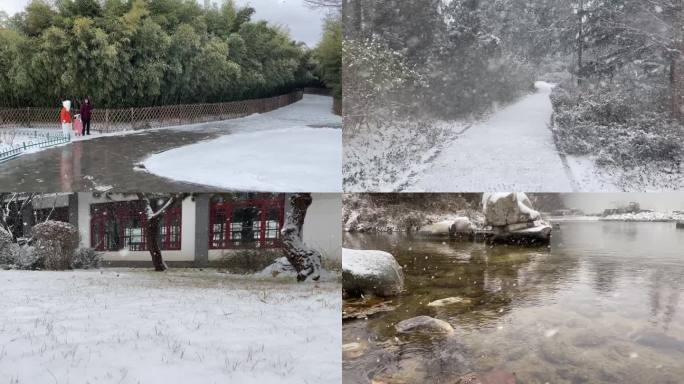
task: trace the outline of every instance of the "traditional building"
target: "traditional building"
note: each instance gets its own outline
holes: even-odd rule
[[[276,250],[281,247],[280,231],[289,211],[288,194],[252,193],[228,193],[224,194],[191,194],[164,213],[161,223],[159,237],[164,259],[169,265],[204,267],[230,256],[249,257],[261,250]],[[113,194],[76,193],[72,194],[46,195],[34,199],[32,207],[34,222],[41,221],[47,218],[69,222],[77,227],[80,233],[82,246],[94,248],[102,253],[106,265],[117,266],[147,266],[150,262],[150,255],[147,248],[144,223],[147,219],[144,203],[134,194]],[[303,233],[304,241],[321,252],[326,262],[336,262],[341,260],[341,195],[312,193],[313,201],[307,212]]]

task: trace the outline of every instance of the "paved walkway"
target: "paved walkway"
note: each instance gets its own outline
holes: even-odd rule
[[[552,113],[552,106],[549,97],[551,85],[539,82],[536,93],[528,96],[496,112],[487,120],[470,128],[444,149],[428,169],[410,182],[406,191],[444,192],[479,192],[500,191],[549,192],[572,192],[573,188],[568,172],[561,159],[554,144],[552,133],[548,127]]]
[[[331,98],[321,96],[305,95],[303,100],[291,105],[262,115],[230,120],[152,130],[116,136],[104,136],[24,155],[0,165],[0,192],[37,192],[108,191],[125,192],[148,191],[183,192],[222,191],[222,188],[183,182],[160,177],[140,169],[136,166],[152,155],[199,142],[246,131],[277,129],[293,125],[320,126],[332,127],[341,124],[339,117],[330,117]]]
[[[64,146],[48,149],[32,154],[27,154],[0,165],[0,191],[35,192],[107,191],[112,190],[129,192],[142,191],[160,191],[169,192],[192,191],[203,191],[209,188],[166,179],[134,169],[135,165],[151,154],[212,138],[215,134],[158,130],[119,136],[103,137],[85,141],[78,141]]]

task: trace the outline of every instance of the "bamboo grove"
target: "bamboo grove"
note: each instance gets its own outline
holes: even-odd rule
[[[58,0],[53,4],[43,0],[32,0],[24,11],[10,18],[0,16],[0,107],[34,107],[57,106],[61,100],[89,96],[98,107],[132,107],[189,103],[218,102],[266,97],[287,92],[299,87],[329,84],[330,88],[338,88],[341,54],[330,48],[342,43],[339,23],[333,16],[325,25],[326,31],[319,47],[312,49],[290,38],[287,31],[263,21],[253,21],[254,8],[236,6],[233,0],[226,0],[220,5],[200,6],[195,0]]]

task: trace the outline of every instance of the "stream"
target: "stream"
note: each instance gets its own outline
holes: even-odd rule
[[[684,316],[681,309],[684,286],[684,230],[675,229],[675,223],[633,223],[590,221],[555,221],[551,245],[539,247],[492,246],[480,243],[418,238],[407,234],[345,234],[345,248],[382,250],[392,253],[403,267],[406,279],[406,291],[400,296],[387,300],[394,310],[343,323],[343,344],[357,343],[353,351],[344,352],[343,379],[346,383],[454,383],[465,374],[498,371],[514,373],[520,383],[684,383]],[[394,327],[395,323],[420,315],[430,316],[449,322],[456,332],[450,336],[399,336]],[[449,297],[462,298],[460,302],[440,307],[427,306],[429,302]]]

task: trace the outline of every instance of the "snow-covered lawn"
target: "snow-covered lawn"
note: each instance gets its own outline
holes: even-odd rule
[[[145,168],[152,173],[171,179],[238,190],[285,192],[342,192],[342,134],[341,129],[296,127],[252,132],[243,132],[223,136],[217,139],[199,143],[175,149],[152,156],[144,162]]]
[[[305,191],[326,192],[342,192],[342,145],[341,118],[332,113],[332,97],[305,95],[303,100],[283,108],[274,111],[219,123],[210,123],[174,128],[193,131],[204,130],[226,134],[218,138],[174,149],[150,156],[142,163],[149,172],[166,178],[229,189],[283,192]]]
[[[174,270],[163,273],[122,269],[99,271],[41,272],[0,271],[0,376],[2,383],[263,383],[341,383],[341,286],[336,280],[312,284],[297,284],[290,281],[227,275],[208,270]]]

